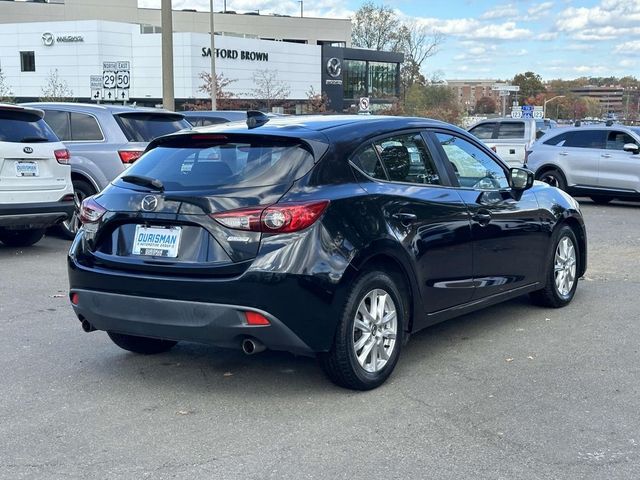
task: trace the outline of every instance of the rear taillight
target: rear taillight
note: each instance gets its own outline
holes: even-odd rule
[[[278,204],[263,208],[257,208],[243,209],[220,213],[211,214],[212,218],[227,228],[268,233],[289,233],[302,230],[312,225],[322,214],[330,203],[327,199],[322,201],[292,204]]]
[[[59,149],[54,151],[54,154],[56,159],[59,164],[65,165],[69,165],[70,163],[70,152],[66,149]]]
[[[107,210],[99,204],[91,197],[84,199],[81,205],[79,218],[82,224],[95,223],[99,221],[101,217],[105,214]]]
[[[143,151],[137,150],[121,150],[117,152],[123,164],[130,164],[135,162],[143,153]]]

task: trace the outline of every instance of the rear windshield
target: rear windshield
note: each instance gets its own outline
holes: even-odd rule
[[[139,160],[123,173],[123,175],[138,175],[160,180],[167,191],[206,190],[215,187],[255,187],[290,183],[308,172],[314,164],[313,155],[300,144],[283,141],[266,141],[262,139],[252,139],[245,141],[236,141],[198,147],[190,145],[170,146],[159,146],[144,154]],[[132,184],[119,180],[118,185],[136,189]]]
[[[36,115],[23,112],[9,112],[0,110],[0,141],[20,143],[53,142],[58,142],[59,140],[47,124]]]
[[[523,139],[525,135],[525,126],[523,122],[501,122],[499,126],[498,134],[497,139]]]
[[[190,129],[191,125],[180,115],[146,112],[136,112],[132,113],[116,114],[115,118],[129,142],[149,142],[157,137],[167,134],[174,133],[183,129]]]

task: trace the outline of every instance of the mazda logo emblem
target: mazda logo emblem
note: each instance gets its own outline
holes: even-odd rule
[[[52,33],[47,32],[42,34],[42,41],[45,46],[52,46],[54,43],[54,37]]]
[[[147,211],[152,211],[156,209],[158,205],[158,200],[156,196],[151,195],[147,195],[142,199],[141,206],[142,210]]]
[[[341,62],[338,58],[334,57],[333,57],[328,60],[326,67],[327,72],[331,77],[336,78],[340,76],[341,74]]]
[[[24,153],[29,154],[33,153],[33,151],[34,151],[32,147],[27,147],[29,146],[25,147],[24,146],[23,151]]]

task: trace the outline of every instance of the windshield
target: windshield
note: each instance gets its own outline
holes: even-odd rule
[[[133,112],[114,115],[116,120],[122,129],[128,140],[132,142],[148,142],[160,136],[176,132],[185,129],[190,129],[191,125],[180,115],[164,113],[148,112]]]
[[[51,142],[58,142],[59,140],[46,123],[37,116],[29,113],[0,111],[0,141],[20,143]]]
[[[131,167],[124,172],[127,175],[136,175],[160,180],[167,191],[204,190],[214,187],[255,187],[289,183],[302,176],[310,170],[314,163],[312,154],[300,144],[280,141],[266,141],[262,139],[253,139],[249,141],[228,142],[221,144],[198,147],[186,146],[184,142],[176,146],[159,146],[146,153]],[[134,188],[131,184],[119,180],[119,185]]]

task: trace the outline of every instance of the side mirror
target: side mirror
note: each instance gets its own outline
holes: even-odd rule
[[[509,185],[514,191],[519,192],[526,190],[532,187],[534,182],[534,173],[528,169],[522,168],[511,168],[509,172]]]
[[[637,144],[633,143],[626,143],[628,144],[624,144],[623,149],[624,151],[629,152],[635,155],[639,153],[640,153],[640,148]]]

